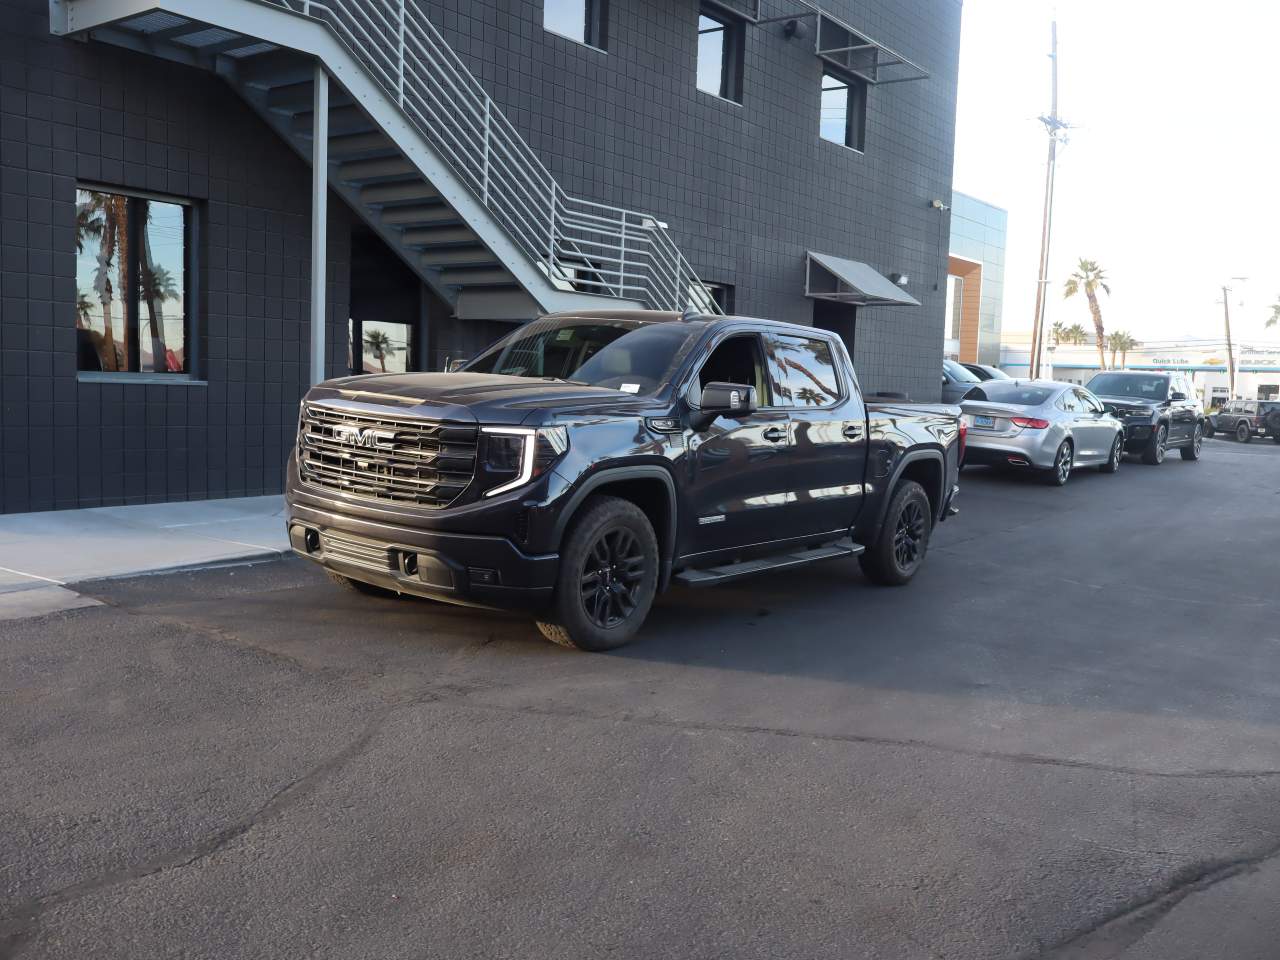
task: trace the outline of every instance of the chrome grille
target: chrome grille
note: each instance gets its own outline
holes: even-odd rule
[[[476,465],[477,430],[475,426],[352,411],[318,404],[308,404],[303,407],[298,444],[300,473],[303,481],[352,496],[438,508],[449,505],[470,484]]]
[[[386,572],[394,570],[395,566],[390,550],[383,544],[332,532],[327,532],[322,535],[322,543],[326,559],[331,559],[377,571]]]

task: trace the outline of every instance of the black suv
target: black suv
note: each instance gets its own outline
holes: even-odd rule
[[[840,338],[813,328],[745,318],[625,311],[544,317],[516,329],[458,372],[359,376],[322,383],[305,396],[287,482],[288,530],[295,551],[324,565],[338,582],[353,589],[418,595],[468,605],[530,609],[549,640],[594,651],[619,646],[637,632],[656,593],[673,581],[696,587],[825,559],[857,556],[870,580],[903,585],[920,569],[933,525],[953,513],[963,432],[952,406],[865,402]]]
[[[1217,433],[1233,436],[1239,441],[1248,443],[1254,436],[1263,437],[1269,435],[1280,444],[1280,400],[1237,400],[1227,403],[1225,407],[1210,417],[1210,435]]]
[[[1168,448],[1177,448],[1183,459],[1193,461],[1200,459],[1206,417],[1193,387],[1182,374],[1174,372],[1106,371],[1096,374],[1086,386],[1102,401],[1105,407],[1125,423],[1125,451],[1142,455],[1143,462],[1153,465],[1163,463]]]

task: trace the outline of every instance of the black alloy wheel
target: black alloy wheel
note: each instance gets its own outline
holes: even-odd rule
[[[1195,427],[1191,443],[1181,448],[1180,453],[1181,458],[1185,461],[1197,461],[1200,459],[1203,442],[1203,428],[1198,422]]]
[[[565,647],[598,652],[613,649],[627,643],[643,625],[657,590],[660,562],[658,540],[646,513],[634,503],[616,496],[595,496],[576,513],[562,544],[558,577],[553,604],[536,626],[546,638]]]
[[[603,629],[617,626],[634,613],[638,605],[641,585],[644,579],[646,560],[636,535],[622,525],[607,529],[600,535],[584,559],[580,579],[583,610],[592,623]]]
[[[915,481],[904,480],[894,489],[877,537],[859,557],[859,563],[865,576],[874,583],[884,586],[900,586],[909,582],[923,564],[927,552],[933,524],[932,505],[923,487]]]
[[[916,499],[907,502],[899,514],[893,540],[894,558],[899,568],[905,571],[915,568],[922,559],[928,533],[928,520],[924,506]]]

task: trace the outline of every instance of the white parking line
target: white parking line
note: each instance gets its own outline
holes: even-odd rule
[[[0,571],[9,573],[24,577],[42,581],[59,586],[66,586],[65,581],[59,580],[0,566]]]

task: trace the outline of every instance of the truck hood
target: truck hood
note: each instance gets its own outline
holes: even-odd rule
[[[1123,413],[1151,413],[1162,404],[1157,401],[1146,401],[1132,397],[1121,397],[1102,394],[1095,394],[1104,405]]]
[[[613,389],[580,385],[558,380],[463,372],[446,373],[412,373],[360,376],[327,381],[312,389],[307,398],[311,401],[339,401],[357,407],[389,407],[430,418],[504,424],[538,421],[537,412],[548,419],[561,412],[593,412],[637,405],[638,397]]]

